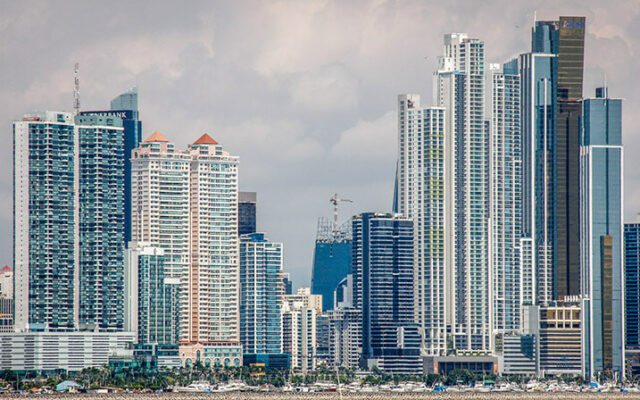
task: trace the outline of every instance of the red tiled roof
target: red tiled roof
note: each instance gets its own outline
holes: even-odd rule
[[[219,143],[213,139],[206,133],[205,133],[193,144],[212,144],[214,145]]]
[[[154,133],[145,140],[145,142],[169,142],[169,140],[161,133],[157,131],[154,132]]]

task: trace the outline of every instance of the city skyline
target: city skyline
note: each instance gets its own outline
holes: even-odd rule
[[[0,93],[6,105],[0,113],[10,132],[10,122],[35,109],[72,109],[73,62],[80,62],[81,110],[106,109],[109,100],[136,84],[140,91],[139,107],[144,139],[157,129],[176,141],[177,148],[184,148],[206,131],[240,159],[240,189],[260,192],[259,226],[273,239],[285,243],[285,271],[291,272],[295,287],[309,285],[317,217],[330,215],[329,195],[335,191],[355,201],[353,205],[341,204],[342,221],[360,211],[389,211],[394,176],[396,129],[395,97],[400,93],[418,93],[428,98],[436,57],[440,54],[442,35],[448,32],[465,32],[486,42],[486,62],[502,62],[528,48],[534,8],[539,20],[554,19],[559,15],[586,15],[585,97],[606,78],[611,93],[626,99],[626,107],[632,111],[640,101],[634,97],[632,74],[639,64],[632,56],[637,45],[628,41],[637,25],[638,6],[621,1],[604,10],[596,4],[539,2],[528,8],[502,4],[507,17],[496,23],[493,12],[499,3],[468,11],[411,3],[397,9],[386,4],[354,6],[333,3],[281,4],[260,4],[254,12],[227,6],[210,9],[188,4],[180,10],[181,19],[173,20],[173,7],[160,6],[149,13],[135,5],[122,14],[115,10],[102,10],[110,17],[88,30],[87,21],[71,14],[84,10],[61,7],[55,12],[44,2],[27,13],[19,6],[6,5],[4,32],[6,61],[2,71],[13,79]],[[632,157],[627,157],[625,211],[629,223],[640,208],[640,175],[636,175]],[[56,17],[56,12],[64,13],[57,17],[73,19],[72,27],[92,33],[78,39],[60,26],[41,44],[33,41],[44,37],[34,27]],[[11,264],[11,207],[0,213],[0,250],[6,259],[1,264]],[[632,155],[640,145],[633,132],[639,117],[630,112],[623,115],[624,145]],[[243,24],[227,25],[222,21],[248,17],[259,24],[274,16],[263,32],[237,32]],[[0,196],[11,203],[11,173],[9,168],[0,178]],[[333,16],[344,25],[335,35],[324,35],[337,27],[322,17]],[[33,58],[24,69],[24,50],[12,49],[9,43],[20,43]],[[7,133],[0,158],[10,160],[10,137]],[[375,24],[387,21],[392,28],[385,32],[376,32]],[[56,41],[69,42],[68,49],[53,48]],[[46,55],[47,63],[35,62]],[[147,48],[155,55],[146,58]],[[23,29],[35,30],[25,36]],[[134,19],[143,14],[149,19]],[[286,26],[292,19],[300,21]]]

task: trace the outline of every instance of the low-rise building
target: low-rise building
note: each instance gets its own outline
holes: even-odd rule
[[[57,371],[63,371],[72,372],[91,367],[99,367],[109,364],[109,358],[121,350],[129,349],[134,340],[134,334],[129,332],[119,333],[103,332],[21,332],[19,333],[0,333],[0,370],[10,370],[20,372],[32,371],[36,372]]]

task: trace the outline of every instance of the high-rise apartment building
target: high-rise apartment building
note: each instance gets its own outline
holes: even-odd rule
[[[445,294],[448,286],[447,278],[451,272],[445,268],[445,242],[447,234],[452,234],[451,225],[445,224],[446,207],[448,198],[446,192],[447,178],[445,120],[445,109],[437,107],[420,107],[420,95],[410,94],[398,95],[398,140],[397,199],[396,210],[414,221],[414,245],[415,317],[424,332],[422,348],[425,355],[435,356],[446,354],[446,307],[452,307]]]
[[[624,350],[624,327],[623,214],[622,210],[623,192],[623,164],[621,100],[608,98],[607,88],[597,88],[595,98],[582,100],[580,151],[581,172],[580,177],[581,253],[580,272],[581,294],[585,296],[584,357],[584,377],[593,377],[602,372],[612,372],[623,378],[625,373]]]
[[[283,352],[290,355],[290,362],[291,368],[295,368],[304,373],[314,370],[318,364],[317,355],[317,317],[321,314],[322,308],[322,300],[321,296],[311,294],[310,288],[299,288],[296,294],[284,296],[284,302],[282,308],[282,346]]]
[[[263,233],[254,233],[240,237],[240,338],[245,354],[278,354],[282,352],[282,335],[281,312],[284,294],[283,280],[283,253],[282,244],[269,241]]]
[[[256,227],[257,197],[257,192],[239,192],[238,207],[238,232],[240,236],[257,232]]]
[[[146,242],[165,251],[166,275],[181,279],[180,296],[180,338],[184,343],[239,342],[238,294],[239,290],[237,214],[238,186],[238,160],[224,151],[218,143],[205,133],[185,151],[180,151],[160,133],[156,132],[142,143],[133,153],[132,166],[132,218],[133,240]]]
[[[128,243],[131,239],[131,162],[132,150],[138,147],[142,139],[142,123],[139,118],[138,103],[138,91],[135,86],[128,91],[120,95],[111,101],[110,110],[96,111],[86,111],[80,112],[80,115],[115,117],[122,119],[122,125],[124,129],[124,148],[122,154],[122,162],[124,166],[124,199],[123,203],[124,217],[124,243]]]
[[[118,331],[123,329],[123,212],[124,173],[122,168],[123,136],[122,120],[115,117],[93,116],[74,116],[70,113],[46,111],[27,115],[20,121],[14,122],[14,259],[15,283],[15,327],[17,331],[36,330],[68,330],[82,328],[93,328],[105,331]]]
[[[420,356],[420,337],[414,317],[414,262],[413,240],[414,230],[412,220],[400,215],[364,213],[353,218],[354,290],[354,306],[362,312],[362,346],[361,367],[371,368],[375,366],[387,372],[400,373],[416,373],[422,370],[422,362]]]
[[[124,237],[124,131],[122,127],[122,120],[116,117],[92,116],[77,116],[75,120],[78,138],[78,150],[79,248],[80,283],[79,288],[79,318],[81,324],[98,327],[102,330],[119,331],[123,329],[123,311]]]
[[[324,311],[332,309],[333,305],[333,293],[340,281],[345,278],[347,274],[351,273],[351,268],[352,244],[350,226],[346,224],[340,227],[334,227],[330,221],[324,218],[320,218],[318,222],[318,228],[314,251],[311,291],[314,294],[322,296],[323,306]]]
[[[489,124],[485,117],[485,75],[484,42],[461,33],[452,33],[444,36],[444,54],[439,59],[438,69],[434,76],[434,104],[445,109],[445,157],[445,196],[448,200],[444,215],[445,221],[444,226],[445,232],[450,232],[445,239],[445,253],[448,283],[447,296],[453,302],[446,317],[454,338],[454,346],[459,352],[474,351],[489,352],[492,348],[491,324],[489,254],[489,198]]]
[[[525,271],[531,271],[535,285],[532,289],[531,304],[542,304],[553,300],[554,269],[555,215],[554,155],[555,150],[557,55],[551,52],[550,46],[541,46],[538,52],[525,53],[519,56],[519,72],[521,83],[521,124],[522,134],[521,138],[522,160],[522,223],[521,268]],[[548,26],[539,27],[534,33],[548,28]]]
[[[178,341],[178,328],[177,297],[180,279],[165,276],[164,257],[164,250],[160,248],[151,246],[147,243],[130,243],[125,255],[125,277],[124,292],[125,302],[124,325],[125,331],[135,333],[138,345],[176,345]]]
[[[625,298],[625,342],[626,348],[640,348],[640,221],[633,223],[625,223],[624,228],[624,254]]]
[[[521,330],[521,312],[523,303],[527,302],[531,305],[534,283],[531,265],[527,263],[521,263],[522,253],[522,181],[520,109],[520,77],[517,70],[517,60],[503,65],[489,64],[488,80],[490,104],[489,108],[491,136],[490,145],[491,175],[490,225],[491,273],[491,302],[493,327],[495,334]]]

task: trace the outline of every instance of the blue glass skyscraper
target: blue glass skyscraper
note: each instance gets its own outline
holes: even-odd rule
[[[361,366],[369,368],[375,366],[387,372],[400,373],[421,373],[420,344],[421,340],[414,317],[414,277],[413,224],[412,220],[398,215],[370,213],[364,213],[353,218],[354,302],[355,308],[362,311],[362,349]]]
[[[136,333],[138,345],[178,345],[178,308],[177,293],[180,283],[178,278],[171,278],[165,274],[164,250],[141,242],[131,242],[126,252],[125,258],[124,289],[125,300],[124,327],[126,331]]]
[[[625,370],[624,354],[623,261],[623,217],[622,205],[623,191],[622,182],[623,156],[621,122],[621,99],[609,99],[605,88],[598,88],[595,98],[582,100],[580,148],[580,186],[581,204],[580,273],[581,293],[585,298],[583,312],[586,320],[583,326],[584,348],[584,376],[591,378],[602,372],[612,372],[623,378]]]
[[[137,148],[142,140],[142,123],[139,118],[138,101],[138,91],[136,86],[112,100],[110,106],[110,110],[96,111],[83,111],[79,115],[91,115],[115,117],[122,119],[122,126],[124,129],[124,149],[122,153],[124,174],[124,199],[123,203],[124,219],[124,240],[127,244],[131,239],[131,154],[133,149]]]
[[[640,222],[636,223],[626,223],[624,226],[624,249],[625,279],[625,326],[626,348],[640,348]]]
[[[240,237],[240,337],[244,353],[251,354],[277,354],[282,353],[282,340],[281,309],[284,297],[282,244],[269,241],[263,233],[254,233]]]
[[[318,232],[314,252],[311,293],[322,295],[323,307],[323,311],[330,310],[333,308],[333,294],[340,281],[346,277],[351,272],[352,256],[352,243],[350,230],[346,227],[340,227],[337,231],[333,231],[330,222],[325,219],[320,219],[318,223]]]
[[[238,205],[238,235],[245,235],[257,232],[256,231],[256,222],[257,196],[256,192],[239,192]]]
[[[554,225],[555,206],[554,195],[553,161],[555,145],[556,92],[557,56],[551,53],[532,52],[519,55],[519,71],[521,83],[522,181],[522,237],[522,268],[531,273],[533,283],[531,303],[535,304],[547,302],[553,299],[553,246],[555,234]]]

